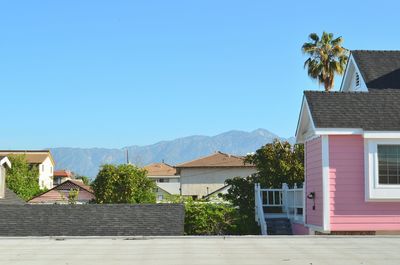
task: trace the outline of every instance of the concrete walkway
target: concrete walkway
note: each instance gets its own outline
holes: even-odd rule
[[[18,239],[14,238],[0,238],[0,264],[36,264],[41,265],[54,264],[94,264],[98,265],[103,264],[111,265],[118,264],[193,265],[202,264],[206,265],[221,264],[237,265],[252,264],[304,264],[308,265],[325,264],[339,264],[343,265],[360,264],[374,264],[379,265],[400,264],[400,237],[316,237],[310,236],[304,237],[289,236],[285,237],[203,237],[195,238],[191,237],[130,239],[93,238],[71,239],[58,240],[45,238]]]

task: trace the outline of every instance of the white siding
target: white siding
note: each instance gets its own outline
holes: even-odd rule
[[[38,165],[39,175],[39,185],[41,189],[45,188],[49,189],[53,188],[53,178],[54,166],[50,158],[48,156],[43,162],[43,163]]]

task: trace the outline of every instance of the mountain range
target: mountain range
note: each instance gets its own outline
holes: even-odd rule
[[[265,129],[259,129],[249,132],[234,130],[223,133],[213,136],[207,136],[197,135],[180,138],[169,141],[162,141],[151,145],[141,146],[136,145],[124,147],[119,149],[103,148],[74,148],[62,147],[50,149],[55,160],[57,169],[68,169],[80,175],[84,175],[93,178],[97,175],[100,166],[106,163],[119,164],[127,162],[127,152],[130,162],[139,166],[143,166],[150,163],[163,161],[172,165],[186,161],[192,160],[199,157],[208,155],[216,151],[224,152],[236,155],[243,155],[255,151],[263,145],[271,142],[276,138],[294,143],[294,138],[285,139]]]

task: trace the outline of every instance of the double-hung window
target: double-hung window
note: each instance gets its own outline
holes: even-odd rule
[[[379,177],[378,182],[381,185],[400,185],[400,145],[379,145],[379,143],[377,147],[378,163],[378,173]]]
[[[365,170],[366,182],[366,200],[369,201],[396,201],[400,200],[400,139],[366,139],[366,148],[366,159],[365,161],[366,165]]]

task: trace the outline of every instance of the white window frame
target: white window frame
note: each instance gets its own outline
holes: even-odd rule
[[[400,185],[379,184],[379,174],[377,146],[380,145],[400,145],[400,139],[365,139],[365,178],[366,182],[365,193],[365,197],[366,201],[400,201]]]

